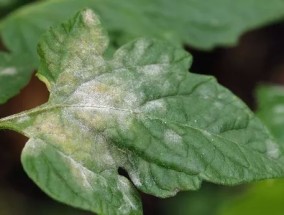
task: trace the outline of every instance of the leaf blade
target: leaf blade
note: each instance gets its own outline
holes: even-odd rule
[[[144,192],[161,197],[171,196],[180,190],[198,189],[203,180],[220,184],[231,185],[266,178],[284,176],[282,147],[277,148],[277,154],[271,154],[267,145],[277,147],[265,128],[246,106],[229,91],[218,84],[214,78],[187,72],[192,59],[185,51],[156,40],[142,38],[122,46],[114,55],[113,59],[104,59],[102,51],[98,55],[97,48],[105,38],[97,17],[89,10],[84,10],[65,26],[70,31],[61,31],[62,27],[54,28],[43,37],[42,43],[46,43],[46,38],[52,38],[48,43],[58,46],[55,36],[59,32],[63,38],[69,38],[62,48],[55,47],[54,50],[64,50],[57,55],[47,49],[42,49],[42,70],[38,73],[50,83],[50,97],[47,103],[35,109],[0,120],[0,128],[11,128],[22,132],[31,139],[26,146],[22,156],[23,164],[31,178],[44,190],[59,201],[95,212],[110,214],[142,214],[141,206],[134,188],[129,181],[117,174],[118,167],[127,170],[135,186]],[[43,165],[52,172],[54,188],[66,181],[72,183],[80,200],[70,194],[70,188],[66,187],[58,193],[48,187],[45,180],[36,176],[42,172],[33,169],[29,163],[37,163],[37,169]],[[91,173],[88,182],[108,173],[110,174],[105,186],[100,183],[96,183],[99,194],[94,189],[90,193],[82,188],[86,172]],[[113,202],[119,202],[119,206],[111,204],[104,200],[105,192],[112,187],[114,191]],[[85,65],[95,65],[90,70],[77,72],[79,67],[85,69]],[[84,49],[76,45],[85,37]],[[94,203],[82,202],[84,198],[92,199]],[[50,160],[56,168],[51,168],[49,163],[43,160]],[[77,64],[77,55],[84,59]],[[97,33],[98,37],[87,37]],[[54,73],[56,78],[48,78]],[[41,144],[48,148],[42,150]],[[126,188],[120,188],[126,183]],[[98,202],[103,202],[101,208]],[[81,174],[80,168],[85,174]],[[94,56],[95,60],[89,56]]]

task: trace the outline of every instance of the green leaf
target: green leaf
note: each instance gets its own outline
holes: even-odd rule
[[[283,200],[284,198],[284,179],[280,180],[271,180],[258,183],[248,188],[245,192],[224,204],[224,205],[220,211],[219,215],[236,215],[241,214],[246,215],[265,215],[269,214],[278,215],[282,215],[284,210]],[[274,136],[283,147],[284,143],[284,87],[280,86],[272,85],[261,85],[256,89],[257,101],[257,114],[268,128]],[[275,149],[271,147],[271,152]]]
[[[15,3],[15,0],[0,0],[0,9],[1,9],[5,7],[9,6]]]
[[[30,78],[33,71],[32,67],[27,63],[29,61],[25,61],[24,56],[14,56],[4,53],[0,53],[0,104],[1,104],[5,103],[8,99],[16,95],[20,90],[22,88],[27,84]]]
[[[284,190],[284,180],[268,180],[263,182],[260,182],[251,187],[244,193],[243,193],[234,199],[232,199],[225,204],[219,211],[218,215],[240,215],[238,214],[247,215],[265,215],[269,214],[274,215],[282,215],[284,210],[283,200],[284,198],[283,194]]]
[[[19,131],[30,138],[23,151],[22,162],[29,176],[48,194],[59,201],[101,214],[142,214],[141,204],[135,187],[144,192],[160,197],[174,196],[179,190],[197,190],[203,180],[226,185],[232,185],[267,178],[284,176],[282,148],[272,141],[267,131],[249,109],[229,91],[221,86],[211,77],[187,73],[192,58],[184,51],[166,43],[144,38],[128,43],[117,50],[111,59],[105,59],[104,54],[108,46],[108,39],[97,17],[89,10],[85,10],[68,22],[53,29],[44,35],[39,45],[39,53],[41,57],[41,64],[38,75],[48,86],[50,93],[49,102],[32,110],[8,117],[0,120],[0,127]],[[127,171],[133,184],[125,177],[118,174],[118,167]],[[275,149],[272,153],[271,146]]]
[[[46,0],[23,7],[10,15],[5,19],[0,22],[0,34],[6,47],[16,56],[28,56],[30,64],[35,70],[38,66],[38,59],[36,51],[36,46],[42,33],[46,31],[49,27],[64,21],[70,17],[81,8],[89,7],[95,10],[103,19],[103,21],[110,35],[112,45],[109,52],[119,45],[141,36],[147,36],[161,39],[165,39],[174,44],[181,46],[185,43],[197,48],[204,49],[211,49],[216,46],[223,45],[234,45],[242,33],[251,29],[279,20],[284,17],[284,4],[283,0],[270,0],[268,5],[266,0],[241,0],[232,2],[228,0],[215,0],[209,2],[205,0],[180,0],[176,1],[166,0],[85,0]],[[24,76],[29,77],[31,73],[28,73]]]
[[[216,46],[223,45],[231,45],[235,44],[241,34],[246,31],[284,18],[284,4],[283,0],[270,0],[268,4],[266,0],[240,0],[236,1],[224,0],[215,0],[209,2],[205,0],[180,0],[176,1],[166,0],[158,0],[154,1],[150,0],[79,0],[50,0],[33,4],[22,8],[11,15],[0,23],[0,29],[3,40],[8,49],[16,53],[28,52],[36,64],[37,62],[36,45],[41,34],[52,25],[63,21],[70,17],[81,8],[90,7],[102,17],[106,27],[110,33],[112,44],[116,45],[128,42],[130,39],[142,36],[148,36],[166,39],[176,44],[181,45],[185,43],[200,49],[210,49]]]
[[[280,86],[276,86],[262,85],[257,90],[258,105],[258,109],[257,113],[258,115],[271,132],[284,147],[284,91],[284,87]]]

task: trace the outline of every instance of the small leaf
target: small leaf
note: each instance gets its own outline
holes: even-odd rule
[[[142,38],[125,45],[116,51],[112,58],[108,60],[103,57],[108,45],[108,39],[96,15],[90,10],[85,10],[68,22],[53,29],[44,35],[39,45],[39,53],[41,57],[41,64],[38,75],[48,86],[50,93],[49,101],[40,107],[0,120],[0,127],[13,129],[23,133],[30,138],[22,154],[22,161],[25,169],[31,178],[48,194],[59,201],[101,214],[142,214],[141,205],[135,186],[142,191],[160,197],[174,196],[179,190],[197,190],[203,180],[226,185],[232,185],[267,178],[284,176],[282,148],[272,141],[269,134],[260,122],[246,106],[230,92],[221,86],[211,77],[187,73],[192,59],[185,51],[156,40]],[[118,168],[126,169],[133,184],[118,172]],[[268,144],[277,147],[277,153],[271,154],[267,148]]]
[[[5,103],[8,99],[16,95],[20,90],[22,88],[28,83],[29,79],[30,78],[33,71],[32,67],[27,63],[29,61],[25,61],[23,56],[13,56],[8,54],[2,53],[0,53],[0,104],[1,104]]]

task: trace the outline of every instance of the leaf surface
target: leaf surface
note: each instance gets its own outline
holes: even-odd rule
[[[81,8],[90,7],[101,16],[107,29],[110,34],[112,44],[116,46],[129,41],[130,39],[142,36],[146,36],[166,39],[175,44],[181,45],[185,43],[197,48],[204,49],[211,49],[216,46],[235,44],[241,34],[249,30],[284,18],[284,4],[283,0],[271,0],[268,5],[267,0],[241,0],[237,1],[223,0],[215,0],[209,2],[205,0],[178,0],[174,2],[170,0],[120,0],[119,2],[115,0],[49,0],[33,4],[16,11],[0,23],[0,29],[1,35],[6,46],[13,52],[28,52],[35,62],[37,62],[36,46],[38,42],[40,35],[51,26],[64,21],[70,17]]]
[[[266,0],[241,0],[237,1],[223,0],[215,0],[209,2],[205,0],[180,0],[176,1],[166,0],[122,0],[118,1],[114,0],[47,0],[34,3],[23,7],[9,15],[8,17],[0,21],[0,35],[5,46],[16,56],[28,56],[29,65],[35,70],[38,66],[38,59],[36,50],[36,46],[40,37],[49,27],[66,20],[74,14],[80,9],[88,7],[92,8],[95,12],[101,16],[110,35],[111,39],[111,45],[107,53],[111,53],[117,47],[135,38],[143,36],[153,37],[166,40],[173,44],[180,46],[184,44],[188,44],[196,48],[208,50],[220,45],[225,46],[235,44],[241,34],[251,29],[277,21],[284,17],[284,4],[283,0],[271,0],[268,5]],[[22,73],[25,79],[30,77],[30,72]]]
[[[257,90],[258,105],[258,109],[257,113],[258,115],[271,132],[283,146],[284,144],[284,93],[284,89],[282,86],[262,85]]]
[[[284,190],[284,182],[283,178],[278,180],[269,180],[262,182],[257,183],[248,188],[245,192],[224,204],[224,205],[220,210],[218,214],[223,215],[236,215],[240,214],[249,215],[264,215],[269,214],[278,215],[282,215],[284,210],[283,202],[284,196],[283,192]],[[283,146],[284,142],[284,137],[283,133],[284,129],[284,90],[283,86],[269,85],[260,85],[257,89],[256,93],[257,97],[257,101],[258,107],[257,114],[275,137],[279,144]],[[273,147],[269,150],[273,151]]]
[[[8,99],[16,95],[20,90],[22,88],[28,83],[29,79],[30,78],[33,71],[32,67],[24,60],[24,57],[20,56],[15,56],[0,52],[0,104],[1,104],[5,103]],[[27,63],[26,65],[24,64]]]
[[[229,91],[218,84],[212,77],[187,73],[192,58],[183,50],[157,40],[144,38],[128,43],[117,50],[111,59],[103,58],[108,46],[108,38],[97,17],[91,10],[85,10],[66,23],[50,30],[43,37],[39,45],[39,52],[41,61],[38,77],[48,85],[50,96],[48,103],[34,109],[0,120],[0,127],[13,129],[23,133],[30,138],[23,151],[22,160],[25,169],[31,178],[48,194],[59,201],[101,214],[142,214],[141,203],[135,187],[144,192],[160,197],[174,196],[180,190],[197,190],[203,180],[226,185],[232,185],[267,178],[284,176],[282,148],[271,140],[270,135],[246,105]],[[132,182],[117,172],[120,167],[127,171]],[[267,149],[272,146],[278,150],[272,153]]]

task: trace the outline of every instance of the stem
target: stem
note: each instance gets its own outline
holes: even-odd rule
[[[39,106],[39,107],[19,113],[9,116],[0,119],[0,130],[3,129],[15,130],[16,131],[22,133],[24,128],[25,129],[28,126],[30,126],[30,123],[32,119],[31,116],[35,114],[46,110],[47,108],[43,106]]]
[[[71,106],[57,104],[59,105],[52,105],[44,104],[42,105],[37,107],[29,110],[6,117],[0,119],[0,130],[3,129],[7,129],[14,130],[20,133],[23,133],[24,129],[31,126],[37,115],[44,112],[49,111],[55,110],[60,108],[73,107]]]

